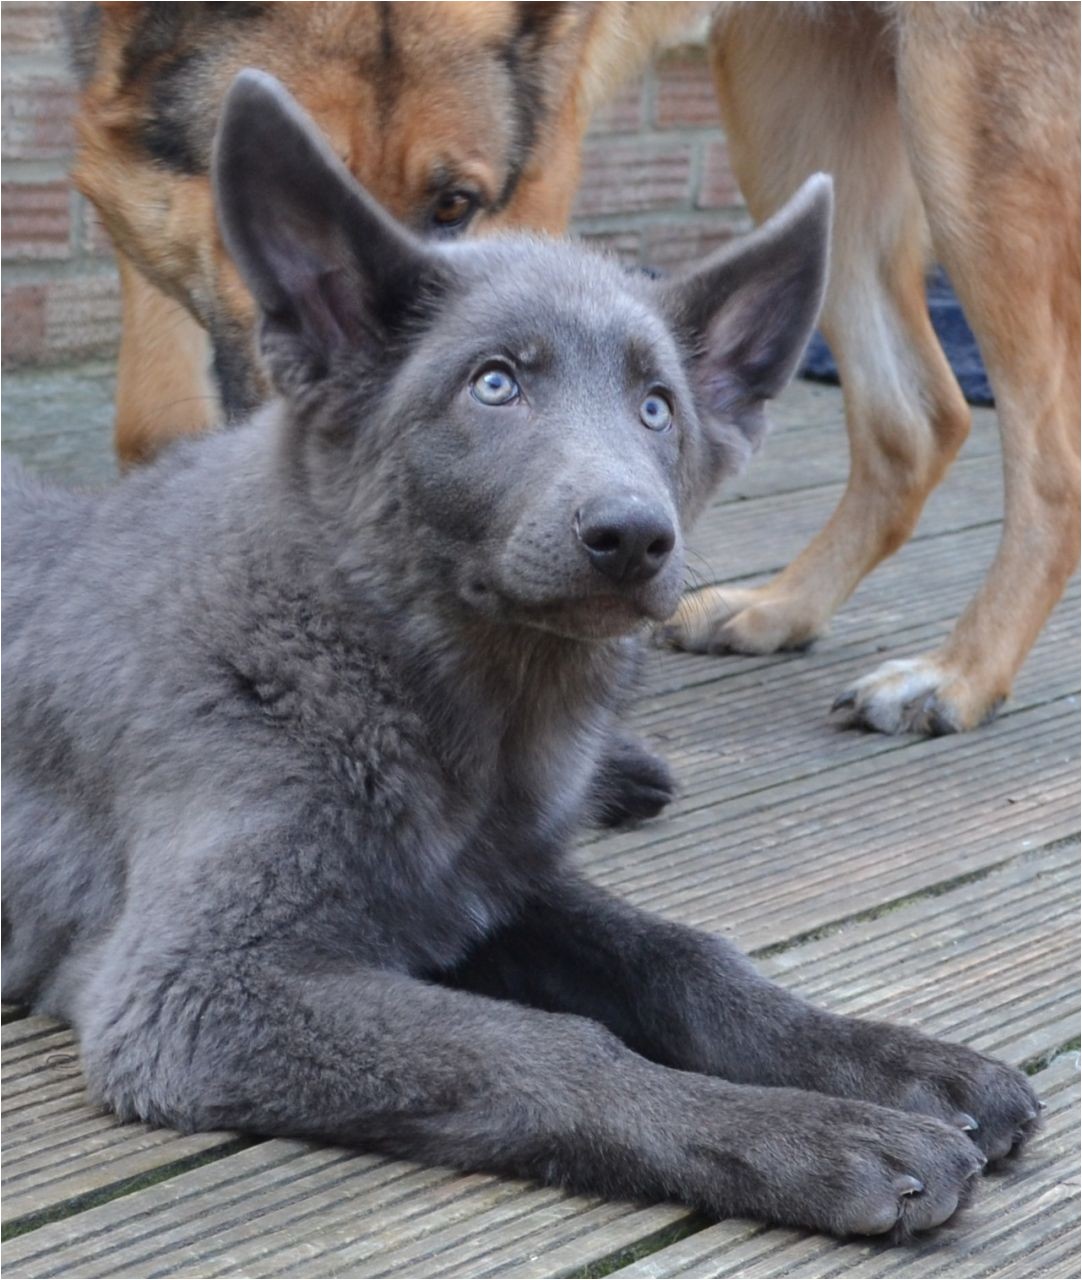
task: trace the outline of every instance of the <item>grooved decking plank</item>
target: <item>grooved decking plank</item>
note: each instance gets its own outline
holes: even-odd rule
[[[911,1245],[893,1248],[869,1243],[842,1243],[806,1232],[770,1229],[742,1220],[719,1223],[612,1273],[627,1280],[660,1277],[798,1277],[813,1280],[817,1277],[956,1277],[1077,1275],[1079,1229],[1077,1136],[1079,1120],[1078,1055],[1063,1055],[1033,1081],[1047,1106],[1044,1128],[1021,1160],[1002,1173],[984,1179],[977,1200],[951,1226]],[[1061,1269],[1072,1258],[1074,1272]]]
[[[981,1051],[1022,1063],[1075,1037],[1079,1029],[1079,845],[1074,840],[1008,864],[981,880],[844,927],[829,936],[798,946],[759,962],[766,973],[809,999],[844,1014],[909,1023],[937,1036],[958,1039]]]
[[[589,845],[578,855],[590,876],[641,905],[706,928],[734,934],[745,948],[765,947],[962,875],[979,871],[1037,847],[1078,833],[1077,700],[1072,696],[1009,717],[960,743],[952,738],[925,740],[883,758],[857,759],[826,773],[794,778],[745,795],[729,796],[723,777],[689,810],[680,809],[657,823]]]
[[[843,482],[736,502],[717,501],[705,511],[691,533],[690,544],[697,568],[705,581],[743,577],[776,571],[789,562],[826,522],[844,491]],[[994,454],[960,460],[950,471],[949,480],[930,496],[916,532],[917,539],[998,520],[1002,512],[1002,464]]]
[[[344,1275],[399,1276],[547,1276],[563,1274],[604,1259],[689,1219],[687,1211],[674,1205],[638,1206],[581,1197],[484,1175],[464,1176],[392,1160],[292,1142],[270,1141],[21,1237],[6,1246],[6,1274],[110,1276]],[[1019,1063],[1052,1050],[1077,1028],[1077,847],[1066,845],[1025,857],[984,878],[773,956],[763,966],[783,983],[837,1011],[903,1020]],[[760,1225],[725,1223],[725,1241],[764,1236]],[[7,1154],[18,1161],[21,1153],[17,1135]]]
[[[70,1031],[43,1017],[29,1017],[3,1026],[2,1045],[4,1161],[2,1171],[2,1222],[6,1226],[42,1215],[87,1196],[95,1196],[234,1144],[235,1135],[220,1132],[181,1136],[169,1130],[119,1123],[112,1115],[86,1101],[75,1039]]]
[[[826,723],[823,688],[826,679],[840,687],[857,665],[850,650],[808,666],[793,665],[777,678],[785,681],[785,699],[775,703],[769,677],[759,671],[734,675],[714,685],[660,694],[636,707],[632,722],[671,763],[677,774],[681,796],[673,812],[682,815],[713,801],[721,789],[730,799],[787,780],[837,768],[849,762],[891,757],[899,751],[921,752],[926,744],[912,737],[901,738],[844,731]],[[1000,719],[1000,725],[1016,713],[1077,694],[1077,595],[1074,591],[1053,617],[1012,702]],[[955,739],[957,751],[963,754],[970,748]]]

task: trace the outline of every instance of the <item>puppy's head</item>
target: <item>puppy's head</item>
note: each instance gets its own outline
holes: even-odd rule
[[[285,91],[262,72],[245,72],[228,95],[215,150],[214,178],[223,236],[260,310],[260,345],[272,379],[288,403],[293,461],[319,506],[360,546],[393,524],[395,553],[415,579],[471,614],[586,638],[619,634],[672,613],[683,585],[683,531],[721,478],[740,464],[763,431],[763,407],[790,379],[817,316],[825,283],[831,202],[830,179],[813,177],[774,221],[680,276],[655,283],[568,243],[512,236],[443,246],[425,243],[395,223],[359,186]]]

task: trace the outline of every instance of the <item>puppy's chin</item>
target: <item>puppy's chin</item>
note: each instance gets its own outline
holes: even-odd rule
[[[545,601],[523,600],[476,578],[460,586],[458,593],[460,599],[472,612],[495,623],[527,627],[570,639],[597,640],[616,638],[643,631],[653,623],[669,616],[672,610],[663,610],[642,598],[606,593]]]
[[[514,622],[567,638],[585,640],[604,640],[628,635],[646,628],[651,620],[635,601],[615,596],[600,596],[539,606],[511,606],[509,613]]]

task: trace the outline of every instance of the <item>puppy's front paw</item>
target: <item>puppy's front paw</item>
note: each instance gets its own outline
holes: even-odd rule
[[[779,1089],[772,1101],[775,1135],[746,1145],[740,1159],[752,1176],[737,1175],[748,1189],[749,1199],[740,1209],[773,1220],[847,1236],[889,1236],[897,1241],[942,1225],[967,1203],[986,1160],[958,1128],[928,1116],[910,1115],[871,1104]]]
[[[985,1161],[954,1127],[931,1119],[876,1109],[878,1113],[871,1122],[865,1117],[843,1119],[831,1136],[830,1153],[824,1155],[821,1175],[826,1186],[838,1187],[836,1235],[888,1235],[897,1242],[944,1225],[969,1201]]]
[[[676,792],[676,781],[666,761],[651,752],[641,740],[624,734],[612,738],[595,778],[593,787],[597,825],[612,827],[643,821],[656,816],[672,801]]]
[[[884,1105],[935,1116],[963,1130],[992,1163],[1018,1154],[1040,1124],[1040,1104],[1025,1074],[1008,1065],[963,1046],[928,1038],[902,1027],[882,1027],[870,1054],[879,1083],[870,1096]]]

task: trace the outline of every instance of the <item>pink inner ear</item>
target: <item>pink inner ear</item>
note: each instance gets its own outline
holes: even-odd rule
[[[364,316],[359,287],[346,270],[338,267],[322,271],[316,278],[314,282],[319,301],[318,322],[326,326],[323,335],[328,350],[342,346],[359,337],[364,329]]]
[[[708,411],[718,414],[725,414],[738,408],[747,400],[746,391],[722,362],[715,363],[716,357],[711,354],[701,358],[697,365],[695,380],[698,386],[701,397]]]
[[[737,409],[754,398],[746,374],[749,357],[754,365],[753,350],[760,335],[757,331],[759,319],[756,306],[758,290],[753,287],[736,290],[708,325],[703,339],[702,352],[696,363],[697,380],[709,407],[713,412],[724,413]]]
[[[707,328],[701,360],[703,389],[717,413],[749,406],[777,395],[790,380],[807,338],[800,300],[793,295],[800,282],[771,275],[752,279],[734,292]]]

